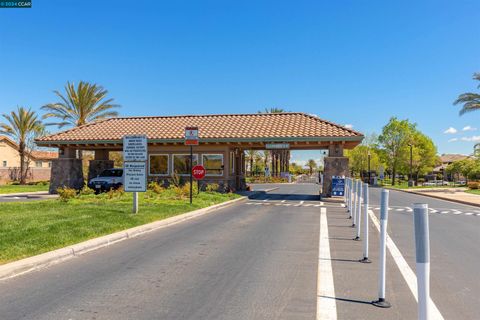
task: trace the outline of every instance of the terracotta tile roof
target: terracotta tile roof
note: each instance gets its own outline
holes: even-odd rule
[[[188,126],[198,126],[200,141],[211,141],[215,140],[222,141],[249,141],[257,139],[272,140],[286,139],[295,137],[309,139],[321,138],[321,140],[337,139],[360,141],[364,138],[362,134],[353,130],[313,116],[302,113],[278,113],[260,114],[236,114],[165,116],[149,117],[124,117],[107,119],[47,136],[38,139],[37,143],[46,145],[50,142],[76,142],[83,143],[95,141],[120,141],[125,134],[146,134],[150,140],[164,140],[169,141],[180,140],[184,139],[184,129]]]
[[[442,154],[440,157],[441,162],[444,163],[450,163],[456,161],[463,160],[471,157],[467,155],[457,154]]]
[[[45,151],[35,150],[37,151],[33,151],[31,155],[34,160],[49,160],[58,158],[58,152],[50,151]],[[13,148],[18,150],[18,144],[7,136],[0,136],[0,141],[5,141],[10,144]]]

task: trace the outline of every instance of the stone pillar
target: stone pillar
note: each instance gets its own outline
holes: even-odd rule
[[[339,144],[334,144],[329,146],[329,156],[324,158],[324,173],[322,191],[322,197],[331,197],[332,180],[332,176],[342,176],[349,177],[348,163],[349,159],[343,156],[343,146]]]
[[[244,173],[245,167],[245,158],[243,154],[243,150],[239,148],[235,148],[234,150],[235,162],[235,185],[234,189],[237,191],[244,190],[246,189],[246,182]]]
[[[97,177],[100,173],[107,169],[110,169],[114,167],[114,162],[113,160],[109,160],[109,154],[108,150],[100,149],[102,150],[95,150],[95,155],[94,160],[90,160],[89,163],[88,177],[88,181],[93,178]]]
[[[76,151],[72,148],[65,147],[59,150],[59,158],[52,160],[51,174],[50,181],[49,193],[53,194],[57,193],[56,189],[63,187],[73,188],[79,190],[83,188],[84,180],[82,166],[82,160],[76,158]]]

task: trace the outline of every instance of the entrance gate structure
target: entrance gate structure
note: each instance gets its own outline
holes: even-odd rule
[[[265,150],[270,144],[286,144],[290,150],[314,150],[319,149],[328,150],[328,155],[324,159],[323,196],[331,196],[331,188],[332,176],[349,176],[348,160],[343,153],[345,149],[351,149],[358,145],[365,138],[362,134],[349,128],[303,113],[265,113],[263,114],[232,114],[110,118],[46,136],[36,140],[38,146],[59,148],[59,158],[52,161],[52,171],[50,185],[50,192],[55,193],[57,188],[63,186],[80,189],[84,184],[82,160],[77,158],[77,150],[94,150],[94,159],[89,161],[88,179],[95,177],[104,170],[114,166],[114,161],[109,159],[109,151],[122,151],[122,138],[126,135],[147,135],[149,159],[148,164],[148,179],[168,183],[174,173],[181,178],[189,175],[185,170],[188,166],[189,147],[184,145],[184,127],[199,127],[199,145],[193,148],[194,164],[202,164],[208,172],[202,183],[214,182],[238,190],[246,189],[244,150]]]

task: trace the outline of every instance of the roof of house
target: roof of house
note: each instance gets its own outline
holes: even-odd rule
[[[37,143],[46,145],[53,142],[57,143],[66,142],[74,143],[99,142],[105,143],[119,141],[126,135],[146,134],[150,141],[173,142],[183,141],[186,126],[199,126],[199,137],[201,142],[220,141],[274,141],[278,140],[291,141],[297,139],[326,141],[341,140],[360,141],[364,138],[361,133],[346,127],[303,113],[259,113],[257,114],[225,114],[203,115],[162,116],[148,117],[126,117],[112,118],[95,122],[40,138]]]
[[[33,160],[51,160],[57,158],[58,158],[58,152],[50,151],[45,151],[36,150],[32,151],[31,156]],[[19,147],[17,143],[8,137],[6,136],[0,136],[0,141],[5,141],[15,149],[18,150]]]
[[[469,158],[471,157],[467,155],[457,154],[442,154],[440,157],[441,162],[444,163],[450,163],[456,161],[463,160],[467,158]]]

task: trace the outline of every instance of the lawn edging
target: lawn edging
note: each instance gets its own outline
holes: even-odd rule
[[[124,230],[96,238],[55,250],[9,263],[0,266],[0,280],[10,278],[53,265],[75,257],[91,251],[95,250],[132,238],[175,224],[201,216],[213,211],[226,207],[241,201],[246,200],[249,196],[242,196],[242,197],[217,204],[178,215],[143,225]]]
[[[428,197],[450,202],[473,206],[478,207],[480,207],[480,204],[473,202],[462,200],[447,198],[432,194],[428,194],[424,192],[419,192],[403,190],[401,189],[387,188],[387,189],[401,192],[413,194]]]

